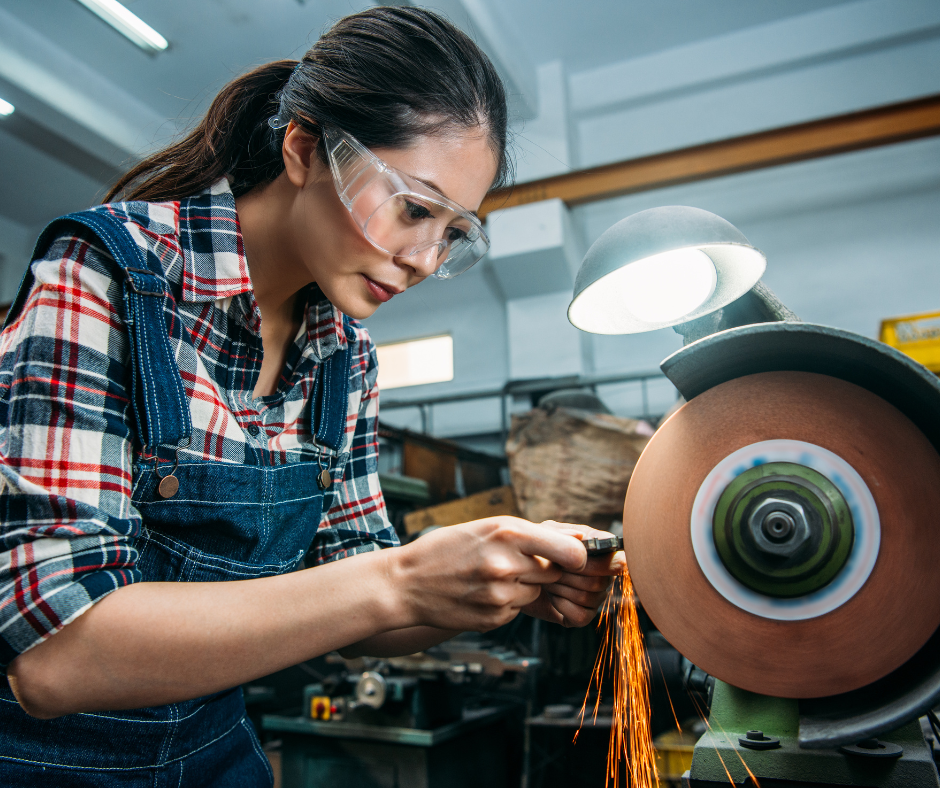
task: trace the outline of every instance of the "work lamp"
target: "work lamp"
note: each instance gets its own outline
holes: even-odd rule
[[[605,334],[638,333],[688,323],[722,309],[750,291],[759,281],[766,267],[765,257],[737,228],[719,216],[698,208],[683,206],[668,206],[646,210],[623,219],[604,232],[588,251],[577,275],[568,317],[573,326],[590,333]]]

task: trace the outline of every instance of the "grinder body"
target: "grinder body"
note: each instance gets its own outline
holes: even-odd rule
[[[916,719],[940,700],[940,539],[935,538],[940,512],[940,383],[936,376],[890,347],[842,330],[792,321],[741,326],[695,341],[663,362],[663,370],[688,402],[661,427],[638,462],[623,511],[625,550],[636,592],[657,628],[690,660],[717,678],[711,729],[699,743],[690,777],[693,785],[728,784],[728,772],[747,778],[741,759],[729,751],[721,767],[711,753],[730,747],[772,785],[940,785]],[[889,758],[856,747],[894,731],[903,754]],[[747,730],[778,741],[773,748]]]

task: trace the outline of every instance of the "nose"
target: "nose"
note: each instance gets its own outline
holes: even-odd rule
[[[415,272],[419,276],[423,278],[433,275],[444,261],[444,257],[439,243],[434,245],[416,252],[412,255],[400,259],[404,260]]]

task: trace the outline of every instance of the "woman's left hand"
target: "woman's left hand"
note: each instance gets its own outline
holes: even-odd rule
[[[568,627],[583,627],[593,620],[606,597],[614,577],[623,573],[626,563],[623,551],[618,551],[610,554],[588,557],[585,566],[578,572],[565,571],[557,582],[543,586],[540,596],[533,602],[522,608],[522,612],[537,618]],[[610,533],[581,525],[548,521],[542,524],[553,527],[580,538],[593,536],[601,538],[610,537]]]

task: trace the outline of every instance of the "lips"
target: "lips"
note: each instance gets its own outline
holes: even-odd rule
[[[362,274],[368,289],[376,299],[384,303],[390,300],[395,295],[403,291],[391,286],[378,283],[367,276]]]

